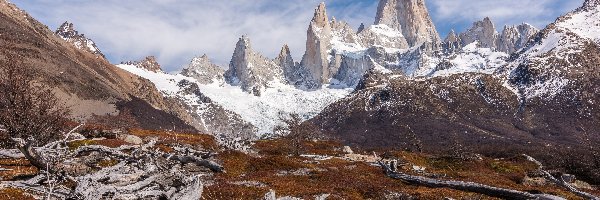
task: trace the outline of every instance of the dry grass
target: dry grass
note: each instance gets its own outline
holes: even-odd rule
[[[4,188],[0,189],[0,199],[7,200],[34,200],[36,199],[31,196],[26,194],[26,192],[20,189],[8,188]]]
[[[167,131],[159,131],[136,129],[130,129],[130,134],[143,138],[148,137],[158,137],[159,144],[175,144],[177,143],[182,144],[195,145],[193,146],[199,145],[206,149],[213,150],[218,149],[218,146],[213,136],[203,134],[183,133],[179,133]]]
[[[486,199],[494,199],[480,195],[447,189],[437,189],[407,185],[399,181],[388,178],[379,167],[360,162],[353,162],[336,158],[323,161],[316,161],[300,157],[290,156],[289,152],[282,146],[282,141],[259,141],[255,145],[261,156],[253,156],[233,151],[224,152],[217,157],[222,160],[227,172],[216,176],[215,183],[206,187],[204,193],[204,199],[258,199],[271,189],[275,190],[278,196],[290,196],[311,199],[316,195],[331,194],[332,199],[385,199],[387,193],[394,192],[417,197],[421,199],[440,199],[444,197]],[[306,148],[307,153],[322,152],[331,155],[339,154],[340,144],[322,141],[304,144],[306,146],[315,148]],[[255,181],[266,185],[266,187],[245,186],[233,184],[240,181]],[[418,159],[425,164],[428,159],[423,159],[415,154],[405,154],[413,159]],[[306,172],[296,174],[293,172]]]
[[[24,177],[34,176],[38,174],[39,170],[35,167],[31,166],[28,160],[24,159],[0,159],[0,166],[3,168],[7,169],[11,169],[11,171],[0,171],[0,176],[1,180],[15,180]]]

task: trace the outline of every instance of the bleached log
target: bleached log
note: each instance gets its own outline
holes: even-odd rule
[[[218,163],[205,159],[214,155],[210,152],[203,152],[188,148],[177,148],[174,153],[165,153],[153,148],[154,141],[144,145],[124,146],[113,148],[96,145],[82,146],[70,153],[61,142],[34,149],[31,144],[20,138],[13,139],[18,143],[19,151],[33,166],[48,172],[39,175],[27,181],[14,182],[9,186],[28,190],[54,198],[61,199],[102,199],[105,194],[117,199],[157,199],[161,198],[174,199],[200,199],[202,191],[202,183],[199,176],[173,169],[174,163],[191,164],[206,167],[214,172],[224,172],[224,168]],[[77,157],[84,156],[90,153],[98,153],[120,161],[117,165],[102,169],[94,173],[76,177],[72,177],[69,171],[62,168],[74,162],[81,162]],[[75,181],[77,185],[76,189],[55,188],[54,183],[44,182],[51,179],[55,181],[68,180]],[[161,163],[166,167],[160,167],[157,158],[164,158],[171,162]],[[184,180],[182,184],[169,185],[173,179]],[[131,150],[131,153],[124,153],[125,150]],[[7,186],[5,183],[0,186]]]
[[[215,162],[193,156],[184,156],[173,154],[169,154],[165,153],[164,155],[163,153],[163,157],[169,160],[179,161],[180,162],[184,164],[192,163],[201,166],[209,168],[211,171],[216,172],[224,172],[224,167],[219,164]]]
[[[105,146],[95,145],[89,145],[87,146],[82,146],[77,149],[73,154],[75,156],[79,156],[86,153],[94,152],[98,152],[102,153],[121,159],[126,159],[131,157],[130,155],[122,152],[118,149],[110,148]]]
[[[538,166],[538,170],[543,174],[545,178],[553,183],[566,189],[580,197],[592,200],[600,200],[600,197],[597,197],[589,193],[584,192],[579,190],[566,181],[561,177],[561,179],[560,180],[551,175],[550,173],[545,170],[543,164],[532,157],[524,154],[522,155],[527,158],[527,160],[533,162]]]
[[[0,158],[10,158],[12,159],[25,158],[25,155],[21,153],[22,152],[17,149],[1,149],[0,152]]]
[[[379,162],[380,166],[385,170],[387,176],[392,178],[397,179],[410,184],[420,185],[433,188],[448,188],[462,191],[471,192],[482,194],[489,196],[510,199],[522,200],[537,199],[564,199],[564,198],[548,195],[543,195],[533,194],[516,190],[495,187],[487,185],[471,182],[455,181],[441,180],[418,176],[410,175],[399,172],[392,172],[388,165],[384,164],[383,162]]]
[[[47,162],[47,160],[40,156],[40,154],[35,150],[31,141],[25,141],[24,139],[20,138],[12,138],[13,141],[16,142],[16,146],[19,151],[24,155],[27,160],[29,160],[30,164],[42,170],[45,169],[51,172],[51,173],[55,173],[54,169],[51,167],[50,163]]]

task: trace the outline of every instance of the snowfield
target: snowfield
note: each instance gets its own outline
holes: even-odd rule
[[[161,72],[153,72],[142,69],[132,65],[117,65],[118,67],[149,80],[154,83],[159,90],[168,97],[178,97],[183,99],[187,102],[193,104],[197,102],[197,97],[191,95],[183,96],[179,94],[181,89],[177,84],[184,79],[198,84],[200,91],[214,102],[226,109],[240,115],[242,119],[250,123],[258,128],[258,137],[272,132],[275,127],[282,124],[281,117],[286,117],[293,113],[297,114],[306,120],[312,118],[318,114],[327,106],[342,98],[346,97],[354,89],[350,88],[334,88],[327,85],[318,90],[310,91],[301,90],[289,85],[278,82],[271,82],[264,91],[262,91],[261,96],[255,96],[249,93],[243,91],[240,87],[232,86],[221,81],[215,81],[214,83],[203,85],[198,83],[192,78],[178,74],[174,75]]]

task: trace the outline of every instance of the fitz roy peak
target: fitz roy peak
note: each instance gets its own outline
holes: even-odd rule
[[[375,22],[376,25],[386,25],[391,28],[401,32],[410,46],[416,46],[424,44],[429,50],[435,50],[439,48],[441,44],[441,39],[430,17],[427,9],[425,5],[425,0],[381,0],[378,7]]]

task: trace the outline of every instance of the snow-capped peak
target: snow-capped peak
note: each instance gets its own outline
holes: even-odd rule
[[[103,57],[105,57],[100,50],[96,45],[91,39],[86,38],[84,34],[79,34],[74,27],[73,23],[66,21],[56,30],[55,34],[64,40],[72,44],[77,48],[91,53]]]
[[[121,64],[125,65],[129,65],[138,67],[138,68],[153,72],[162,72],[162,70],[160,64],[159,64],[154,56],[149,56],[139,61],[132,61],[122,62]]]

